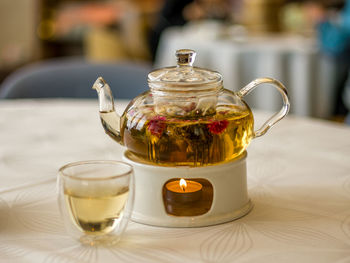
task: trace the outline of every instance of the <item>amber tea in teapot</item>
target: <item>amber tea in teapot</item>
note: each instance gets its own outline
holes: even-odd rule
[[[268,78],[256,79],[236,93],[223,88],[221,75],[216,72],[192,66],[195,56],[195,52],[191,50],[177,50],[178,66],[152,71],[148,76],[150,91],[144,93],[132,100],[120,118],[114,110],[113,98],[109,86],[100,77],[92,87],[98,91],[100,103],[100,117],[106,133],[119,143],[127,147],[127,150],[144,162],[160,165],[173,166],[205,166],[233,160],[244,152],[252,139],[265,134],[267,130],[288,113],[289,107],[287,92],[283,85],[276,80]],[[267,83],[275,86],[282,95],[283,103],[282,109],[274,115],[259,129],[254,132],[254,120],[252,112],[242,98],[261,83]]]
[[[195,166],[213,164],[220,162],[231,160],[241,154],[249,143],[252,137],[253,118],[251,111],[230,105],[218,107],[214,114],[200,118],[188,118],[184,119],[178,118],[170,118],[163,116],[156,115],[149,111],[140,109],[139,113],[132,112],[125,115],[122,126],[124,141],[124,145],[137,156],[154,163]]]

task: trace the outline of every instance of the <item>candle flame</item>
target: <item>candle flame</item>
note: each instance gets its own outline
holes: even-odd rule
[[[179,183],[182,190],[185,191],[186,187],[187,189],[187,184],[185,179],[180,179],[180,182]]]

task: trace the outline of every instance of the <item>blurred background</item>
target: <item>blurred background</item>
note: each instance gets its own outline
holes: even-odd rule
[[[238,90],[254,78],[264,76],[273,77],[282,81],[287,87],[290,93],[292,105],[292,112],[298,115],[316,117],[343,122],[348,112],[350,93],[346,91],[350,60],[349,52],[350,12],[349,1],[333,0],[306,1],[278,0],[98,0],[0,0],[0,84],[20,68],[37,62],[69,57],[79,57],[91,63],[106,63],[129,62],[146,64],[153,68],[175,65],[174,51],[179,48],[194,48],[198,53],[195,65],[216,70],[223,74],[225,87],[234,90]],[[252,98],[248,98],[253,107],[271,110],[279,109],[277,92],[261,89]]]

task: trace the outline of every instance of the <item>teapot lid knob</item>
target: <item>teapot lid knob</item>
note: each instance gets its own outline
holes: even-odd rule
[[[188,49],[181,49],[176,51],[177,62],[178,66],[192,66],[194,62],[196,56],[196,52],[194,50]]]

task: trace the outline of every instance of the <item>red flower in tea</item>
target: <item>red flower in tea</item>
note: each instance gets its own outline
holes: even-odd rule
[[[148,125],[147,129],[151,132],[151,134],[156,136],[159,137],[161,136],[163,132],[166,127],[166,123],[164,122],[166,119],[165,117],[161,116],[156,116],[152,118],[147,125]]]
[[[221,134],[227,127],[229,123],[227,120],[223,120],[219,121],[214,121],[206,125],[211,133],[216,134]]]

